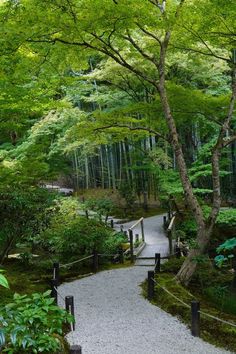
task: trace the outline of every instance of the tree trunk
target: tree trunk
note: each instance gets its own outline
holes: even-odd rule
[[[197,248],[191,250],[190,253],[176,276],[177,281],[178,281],[187,286],[196,269],[197,265],[197,257],[203,255],[209,242],[212,231],[212,227],[211,229],[205,227],[198,230],[197,235],[196,242],[197,240]]]

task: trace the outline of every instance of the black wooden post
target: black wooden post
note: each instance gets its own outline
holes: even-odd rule
[[[114,220],[112,218],[110,221],[111,228],[113,229],[114,227]]]
[[[145,241],[144,228],[144,223],[142,219],[141,221],[141,227],[142,241],[144,242]]]
[[[119,250],[120,263],[123,264],[124,262],[124,257],[123,250],[121,247]]]
[[[134,251],[133,232],[130,228],[129,231],[129,237],[130,247],[130,251],[131,263],[134,263]]]
[[[160,265],[161,257],[160,253],[155,253],[155,267],[154,271],[155,273],[160,272]]]
[[[65,305],[66,311],[72,315],[74,318],[74,297],[72,296],[66,296],[65,299]],[[75,321],[74,323],[73,321],[72,326],[73,332],[75,329]]]
[[[92,257],[93,261],[93,271],[95,274],[98,270],[99,262],[98,256],[99,258],[98,253],[95,249],[93,253],[93,259]]]
[[[169,252],[171,256],[173,252],[172,241],[172,231],[171,230],[167,230],[167,234],[169,243]]]
[[[70,349],[69,354],[82,354],[82,347],[78,345],[74,345],[70,347]]]
[[[58,304],[58,300],[57,287],[57,281],[56,279],[52,279],[50,280],[51,290],[51,297],[54,298],[56,304]]]
[[[153,299],[154,295],[154,275],[155,275],[154,271],[148,271],[148,299],[151,300]]]
[[[163,228],[166,229],[167,223],[167,217],[165,216],[163,216]]]
[[[197,301],[191,301],[191,332],[193,336],[198,337],[200,336],[200,303]]]
[[[53,265],[53,280],[54,278],[57,282],[57,287],[60,283],[60,281],[59,276],[60,278],[59,271],[60,267],[58,262],[54,262]]]
[[[171,211],[169,206],[168,213],[168,221],[172,220],[171,219]]]

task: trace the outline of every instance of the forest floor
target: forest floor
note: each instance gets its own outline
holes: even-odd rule
[[[174,317],[153,305],[142,296],[142,290],[140,286],[145,280],[148,270],[154,267],[135,267],[117,269],[101,272],[93,276],[61,285],[58,290],[62,296],[73,295],[75,300],[76,331],[68,333],[69,343],[82,345],[83,354],[146,354],[199,353],[210,354],[227,353],[227,351],[215,347],[198,338],[192,337],[187,326]],[[166,255],[168,248],[168,243],[162,229],[162,216],[153,218],[145,219],[145,236],[147,247],[142,254],[154,256],[156,252]],[[126,223],[123,228],[127,229],[130,225]]]

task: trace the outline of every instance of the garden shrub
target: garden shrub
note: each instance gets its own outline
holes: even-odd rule
[[[73,322],[72,316],[65,311],[54,304],[54,300],[50,296],[50,290],[42,294],[36,292],[31,296],[15,294],[12,303],[10,303],[1,308],[0,325],[0,345],[3,353],[14,354],[25,353],[29,354],[40,353],[48,353],[52,354],[62,350],[64,345],[62,340],[63,330],[63,324]]]
[[[87,218],[78,214],[78,205],[77,201],[69,197],[68,199],[59,201],[57,207],[57,211],[52,219],[47,229],[43,231],[40,237],[42,246],[54,254],[58,254],[60,258],[72,260],[77,258],[81,255],[90,255],[95,249],[100,253],[110,252],[111,253],[115,252],[121,243],[125,240],[123,235],[119,233],[116,233],[108,227],[101,221],[95,218],[91,219],[87,219]]]

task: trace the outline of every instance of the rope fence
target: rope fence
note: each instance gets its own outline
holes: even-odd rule
[[[193,336],[199,337],[200,335],[200,315],[207,317],[222,323],[230,326],[236,328],[236,324],[232,322],[225,320],[222,319],[216,316],[210,314],[201,310],[200,309],[200,302],[195,300],[191,301],[191,305],[188,304],[182,300],[177,296],[170,291],[165,287],[160,285],[155,279],[155,273],[160,272],[158,265],[159,253],[154,256],[158,259],[155,262],[155,271],[148,271],[148,283],[147,296],[149,300],[153,300],[153,299],[155,295],[155,286],[160,288],[170,296],[187,308],[191,310],[191,332]]]
[[[89,259],[93,257],[93,255],[91,255],[86,257],[85,257],[81,259],[77,260],[67,264],[61,265],[60,264],[60,268],[66,268],[78,263],[79,263],[85,260]]]

